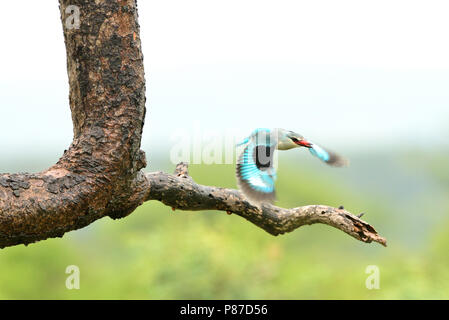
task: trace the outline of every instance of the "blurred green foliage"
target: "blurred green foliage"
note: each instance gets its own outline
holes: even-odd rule
[[[30,245],[7,248],[0,251],[0,299],[206,299],[449,299],[449,239],[447,214],[449,203],[445,196],[449,188],[446,163],[443,155],[418,172],[419,164],[406,157],[379,161],[381,155],[374,161],[372,155],[357,158],[350,169],[338,170],[330,169],[313,160],[281,157],[278,184],[278,205],[288,207],[310,204],[343,205],[353,213],[368,212],[364,218],[389,240],[389,248],[362,243],[335,229],[322,225],[305,226],[289,234],[273,237],[238,216],[219,212],[190,212],[174,211],[158,202],[151,201],[138,208],[132,215],[117,221],[104,218],[81,230],[70,232],[61,239],[51,239]],[[234,165],[192,165],[189,172],[197,182],[235,188]],[[65,272],[67,265],[77,265],[80,269],[80,290],[69,290],[64,286],[67,276]],[[377,265],[380,271],[380,290],[367,290],[365,283],[368,276],[365,272],[368,265]]]

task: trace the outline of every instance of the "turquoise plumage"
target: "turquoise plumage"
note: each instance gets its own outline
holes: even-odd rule
[[[272,165],[272,160],[268,154],[267,161],[260,161],[262,157],[258,154],[261,152],[267,151],[271,154],[271,146],[263,144],[249,143],[245,148],[239,159],[237,166],[237,175],[240,189],[251,198],[255,200],[266,200],[273,201],[275,198],[274,184],[276,179],[276,174]]]
[[[315,144],[307,141],[300,135],[296,133],[282,129],[269,129],[261,128],[253,131],[251,135],[243,140],[238,146],[246,145],[238,160],[236,171],[238,186],[248,199],[257,202],[273,202],[276,197],[275,189],[276,171],[273,165],[275,150],[287,150],[298,147],[305,147],[309,149],[311,154],[330,165],[340,167],[349,164],[346,159]]]
[[[325,150],[317,145],[312,145],[312,146],[309,150],[311,154],[317,157],[322,160],[322,161],[327,162],[330,160],[330,154]]]

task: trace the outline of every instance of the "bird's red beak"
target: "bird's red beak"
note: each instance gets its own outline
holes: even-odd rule
[[[312,143],[309,142],[305,140],[299,140],[294,142],[296,143],[296,144],[304,147],[311,148],[312,148]]]

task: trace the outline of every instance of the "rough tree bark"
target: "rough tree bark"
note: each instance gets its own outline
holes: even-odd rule
[[[100,218],[107,216],[115,219],[127,216],[146,200],[158,200],[174,208],[185,210],[222,210],[239,215],[274,235],[285,233],[305,224],[322,223],[335,227],[364,242],[376,242],[386,245],[386,240],[378,235],[373,227],[345,210],[322,206],[309,206],[292,209],[284,209],[269,205],[259,208],[246,201],[239,191],[198,185],[187,175],[187,166],[180,163],[174,175],[158,172],[145,174],[140,170],[146,166],[145,154],[140,150],[140,146],[145,114],[145,81],[136,4],[136,0],[102,1],[78,0],[60,0],[60,9],[67,55],[67,67],[70,89],[69,99],[73,122],[73,142],[54,166],[40,173],[0,174],[0,247],[31,243],[53,237],[62,237],[66,232],[82,228]],[[81,19],[79,28],[71,29],[65,27],[66,9],[70,4],[80,7]]]

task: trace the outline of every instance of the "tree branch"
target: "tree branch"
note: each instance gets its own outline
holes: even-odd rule
[[[175,174],[169,174],[162,172],[147,173],[145,176],[149,184],[149,191],[144,200],[157,200],[175,209],[194,211],[205,210],[219,210],[239,215],[271,234],[277,236],[294,230],[304,225],[319,223],[325,224],[336,228],[363,242],[369,243],[374,241],[386,246],[386,239],[380,236],[373,227],[358,217],[343,209],[319,205],[306,206],[290,209],[281,208],[266,203],[260,207],[251,203],[237,190],[209,186],[199,185],[189,176],[186,163],[179,163],[176,168]]]
[[[145,157],[140,147],[145,111],[145,81],[136,4],[135,0],[105,1],[75,0],[59,0],[62,24],[67,56],[67,67],[70,89],[69,97],[74,133],[73,141],[56,164],[47,170],[36,174],[0,174],[0,247],[30,243],[52,237],[61,237],[65,232],[81,228],[104,216],[118,217],[127,215],[143,202],[143,197],[139,198],[134,188],[139,172],[145,165]],[[74,6],[79,7],[80,25],[69,29],[65,23],[72,13],[69,9]]]

